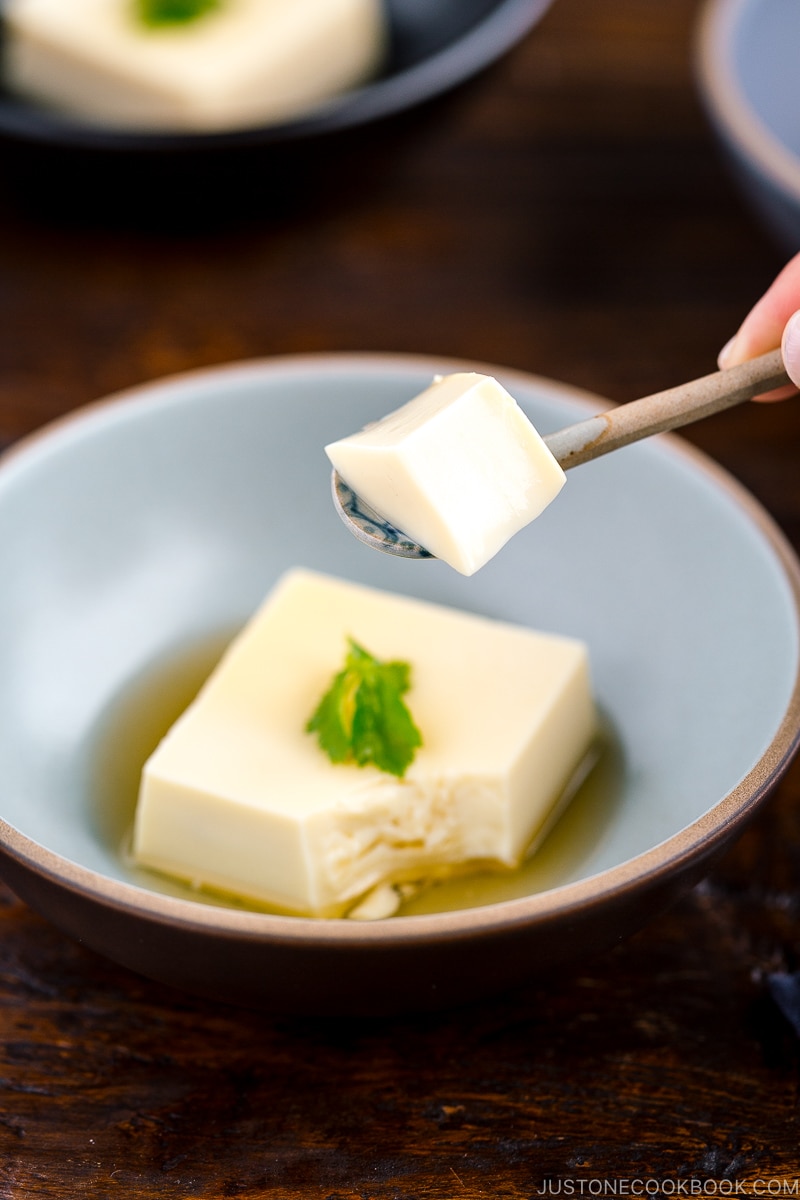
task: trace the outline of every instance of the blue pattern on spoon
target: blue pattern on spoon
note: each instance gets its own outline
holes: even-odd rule
[[[364,502],[334,470],[332,474],[332,491],[335,508],[356,538],[367,545],[387,553],[409,558],[433,558],[431,554],[412,540],[383,518]]]

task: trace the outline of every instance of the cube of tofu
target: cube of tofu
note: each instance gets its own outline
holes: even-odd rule
[[[90,122],[148,130],[209,131],[288,120],[306,113],[330,98],[365,81],[377,70],[385,49],[385,23],[380,0],[221,0],[218,6],[192,20],[169,26],[150,27],[138,20],[133,0],[7,0],[3,13],[5,29],[4,78],[8,88]]]
[[[465,575],[470,575],[492,558],[513,535],[538,516],[563,488],[565,474],[530,421],[507,391],[493,378],[475,373],[458,373],[444,377],[396,411],[358,433],[325,446],[329,458],[343,479],[368,506],[421,546]]]
[[[547,635],[302,570],[287,572],[230,648],[197,697],[164,738],[143,769],[132,850],[139,863],[193,883],[304,914],[337,916],[382,884],[438,876],[470,862],[516,866],[585,755],[596,730],[586,648],[579,641]],[[402,779],[368,766],[333,764],[304,726],[341,664],[351,634],[378,658],[410,662],[413,685],[405,698],[425,742]]]

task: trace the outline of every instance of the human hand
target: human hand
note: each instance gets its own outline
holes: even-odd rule
[[[755,398],[761,400],[775,400],[794,395],[800,386],[800,254],[796,254],[783,269],[761,298],[750,311],[737,332],[720,353],[718,360],[720,368],[730,367],[781,346],[786,371],[796,386],[778,389]]]

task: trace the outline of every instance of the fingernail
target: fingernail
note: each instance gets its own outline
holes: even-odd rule
[[[781,348],[785,367],[792,381],[796,386],[800,387],[800,311],[796,311],[790,318],[784,329]]]
[[[723,369],[732,364],[734,347],[738,336],[734,335],[723,347],[718,356],[717,361],[719,368]]]

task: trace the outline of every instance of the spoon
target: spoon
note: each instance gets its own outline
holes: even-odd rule
[[[694,422],[790,382],[779,349],[758,358],[653,395],[623,404],[543,437],[545,443],[564,471],[646,437]],[[332,476],[332,493],[337,512],[355,537],[367,545],[382,552],[408,558],[432,558],[431,554],[383,518],[361,499],[334,469]]]

